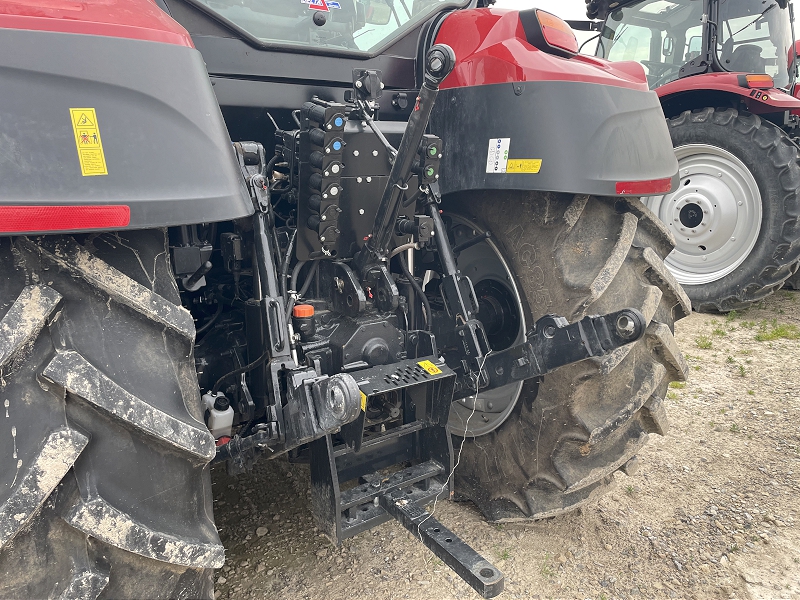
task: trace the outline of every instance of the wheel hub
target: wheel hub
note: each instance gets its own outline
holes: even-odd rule
[[[749,255],[755,245],[761,227],[762,201],[758,186],[751,172],[738,157],[719,147],[703,144],[693,144],[676,148],[681,180],[679,188],[669,195],[647,199],[647,205],[667,226],[676,238],[676,246],[665,262],[680,283],[686,285],[700,285],[718,280],[735,270]]]
[[[494,351],[502,350],[522,342],[525,338],[525,322],[518,291],[509,267],[493,242],[489,239],[468,248],[460,253],[457,259],[458,269],[472,280],[479,307],[477,318],[482,322],[490,345]],[[485,435],[500,426],[511,413],[522,389],[523,383],[519,382],[461,399],[451,405],[449,428],[452,434],[474,437]],[[477,226],[463,218],[453,216],[451,229],[455,245],[465,242],[482,232]]]

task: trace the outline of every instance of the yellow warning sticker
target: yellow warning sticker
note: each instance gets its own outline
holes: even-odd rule
[[[108,174],[98,123],[95,108],[70,108],[71,120],[74,132],[81,171],[83,176],[107,175]]]
[[[526,173],[535,174],[540,172],[542,164],[542,159],[508,159],[506,170],[507,173]]]
[[[360,392],[361,406],[361,410],[365,412],[366,411],[367,399],[367,395],[362,391]]]
[[[438,368],[435,364],[428,360],[417,363],[422,368],[431,375],[437,375],[442,373],[441,369]]]

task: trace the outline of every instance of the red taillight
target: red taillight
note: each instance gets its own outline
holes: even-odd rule
[[[745,75],[739,75],[738,79],[740,86],[752,89],[770,89],[774,88],[774,81],[771,76],[764,74],[749,74]]]
[[[25,232],[66,231],[76,231],[98,229],[111,229],[125,227],[130,223],[130,207],[123,205],[69,206],[0,206],[0,233]]]
[[[670,192],[672,187],[672,178],[666,178],[663,179],[628,182],[617,182],[616,187],[616,195],[639,195],[662,194]]]
[[[578,53],[579,48],[576,36],[570,26],[564,21],[551,13],[538,9],[520,11],[519,15],[528,43],[541,50],[564,57],[571,57]]]

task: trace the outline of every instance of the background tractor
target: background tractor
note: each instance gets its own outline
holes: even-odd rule
[[[686,377],[686,366],[673,338],[673,323],[690,311],[689,300],[662,261],[674,245],[671,234],[635,196],[665,194],[677,183],[677,165],[657,95],[649,90],[641,66],[580,56],[570,27],[546,11],[495,11],[468,0],[195,0],[19,3],[1,0],[0,10],[0,379],[5,415],[0,421],[0,560],[2,597],[122,598],[212,597],[212,573],[225,559],[212,516],[210,463],[220,463],[244,478],[256,460],[278,458],[310,463],[313,516],[334,544],[395,517],[485,598],[501,593],[504,575],[422,508],[435,499],[468,498],[493,522],[542,518],[573,509],[607,491],[619,469],[634,474],[637,449],[667,426],[662,403],[669,381]]]
[[[650,88],[659,93],[680,167],[681,184],[669,194],[649,198],[646,203],[676,238],[676,247],[665,262],[689,295],[696,310],[726,311],[745,307],[773,292],[795,273],[800,252],[800,170],[796,137],[800,99],[791,96],[797,74],[792,9],[787,0],[645,0],[614,2],[587,0],[589,17],[603,19],[596,55],[614,61],[636,60],[645,67]]]

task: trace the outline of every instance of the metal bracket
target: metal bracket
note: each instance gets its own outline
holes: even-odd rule
[[[481,374],[481,390],[495,389],[510,383],[544,375],[558,368],[590,358],[603,356],[623,346],[639,340],[644,334],[647,324],[642,314],[634,308],[628,308],[601,316],[589,316],[571,325],[562,317],[550,315],[540,318],[536,323],[526,342],[499,352],[490,354],[486,357]],[[470,381],[462,381],[456,399],[471,395],[474,383]]]

